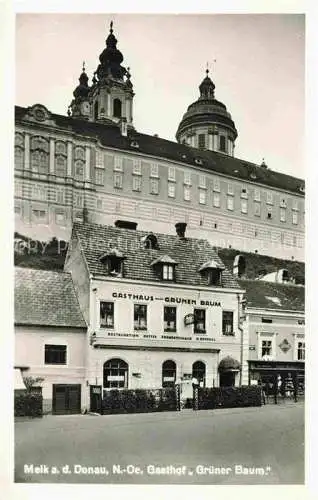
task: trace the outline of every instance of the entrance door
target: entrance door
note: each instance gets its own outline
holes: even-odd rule
[[[81,409],[81,384],[53,384],[53,414],[75,414],[80,413]]]
[[[102,386],[98,385],[91,385],[90,388],[90,411],[93,412],[97,413],[101,413],[102,399]]]

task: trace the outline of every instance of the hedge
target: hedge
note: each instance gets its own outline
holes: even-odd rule
[[[14,415],[17,417],[25,416],[34,417],[43,417],[43,398],[41,392],[36,392],[16,391],[14,396]]]
[[[143,413],[148,412],[173,411],[178,409],[178,400],[175,388],[165,388],[167,389],[145,390],[147,389],[125,390],[112,390],[104,392],[104,397],[102,401],[102,414],[127,413]]]
[[[198,410],[206,409],[229,408],[240,407],[261,406],[262,402],[261,390],[261,386],[243,386],[239,387],[226,387],[204,388],[198,388]]]

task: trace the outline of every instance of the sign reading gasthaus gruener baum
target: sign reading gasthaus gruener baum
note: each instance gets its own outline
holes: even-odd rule
[[[186,304],[190,305],[213,306],[217,306],[221,307],[221,302],[219,301],[198,300],[194,299],[188,299],[181,297],[158,297],[151,295],[136,294],[130,293],[113,292],[112,295],[113,298],[121,299],[125,299],[145,301],[155,301],[153,300],[163,301],[169,303]]]

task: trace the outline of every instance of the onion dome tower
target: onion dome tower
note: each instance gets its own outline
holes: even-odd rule
[[[234,151],[235,141],[237,137],[237,130],[229,112],[223,103],[215,99],[214,92],[215,86],[209,76],[209,71],[207,68],[205,77],[199,87],[200,95],[199,99],[189,106],[180,123],[176,134],[176,138],[178,142],[197,148],[221,152],[229,155],[234,156]]]
[[[98,121],[107,123],[112,122],[120,125],[124,122],[127,127],[133,128],[133,99],[134,95],[133,88],[130,78],[129,68],[127,69],[122,65],[123,59],[123,55],[117,47],[117,40],[113,33],[113,23],[111,20],[110,27],[110,32],[106,40],[106,47],[99,56],[100,63],[94,73],[93,82],[90,93],[91,112],[90,119],[93,121]]]
[[[68,114],[75,118],[89,119],[90,115],[90,111],[89,94],[90,88],[88,84],[89,79],[85,71],[85,63],[83,62],[82,72],[79,78],[79,85],[75,89],[73,93],[74,98],[71,103],[69,107]]]

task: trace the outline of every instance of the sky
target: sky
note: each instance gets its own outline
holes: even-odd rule
[[[25,106],[41,103],[53,112],[65,115],[80,74],[83,60],[90,80],[98,64],[98,57],[104,48],[110,21],[114,21],[114,33],[124,57],[123,65],[131,68],[131,79],[134,86],[134,126],[138,131],[175,141],[175,134],[179,123],[188,106],[199,97],[198,87],[204,77],[207,63],[210,68],[210,76],[216,86],[215,97],[226,105],[238,130],[235,153],[237,157],[260,164],[264,158],[269,168],[299,177],[304,177],[304,137],[305,33],[305,16],[301,14],[165,14],[23,14],[16,16],[16,105]]]

